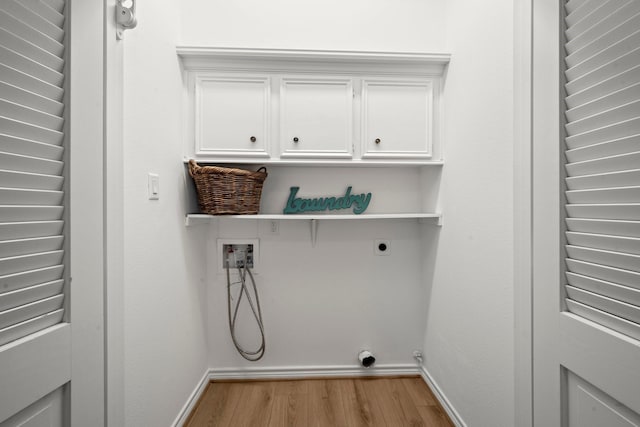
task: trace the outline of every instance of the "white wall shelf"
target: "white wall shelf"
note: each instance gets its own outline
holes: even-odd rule
[[[405,167],[416,166],[434,166],[439,167],[444,165],[444,161],[438,160],[359,160],[328,160],[306,159],[292,159],[288,160],[276,159],[228,159],[217,157],[208,158],[204,157],[199,157],[195,160],[201,165],[238,165],[283,166],[300,166],[323,167],[396,167],[401,166]],[[187,165],[190,159],[184,156],[183,161]]]
[[[226,215],[186,214],[185,223],[187,227],[192,226],[209,224],[212,221],[219,219],[246,220],[309,220],[312,245],[315,246],[317,238],[317,225],[318,221],[332,220],[355,220],[359,221],[368,220],[387,220],[400,219],[417,220],[421,223],[431,223],[442,227],[442,214],[438,213],[390,213],[388,214],[336,215],[324,214],[315,215],[309,214],[295,214],[291,215],[279,214],[235,215]]]

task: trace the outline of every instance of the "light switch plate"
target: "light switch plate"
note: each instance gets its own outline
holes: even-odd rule
[[[159,175],[154,173],[148,173],[148,200],[158,200],[160,195],[159,182]]]

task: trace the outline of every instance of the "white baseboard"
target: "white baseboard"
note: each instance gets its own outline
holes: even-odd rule
[[[427,384],[432,391],[451,420],[457,427],[467,427],[460,415],[455,409],[442,390],[429,373],[424,367],[420,367],[420,374],[423,379]]]
[[[195,407],[202,394],[210,381],[210,372],[211,371],[207,370],[199,382],[194,390],[189,397],[187,401],[180,411],[178,415],[174,421],[171,425],[173,427],[182,427],[186,421],[188,417]]]
[[[345,377],[420,375],[430,388],[454,424],[458,427],[467,427],[461,417],[446,397],[438,385],[424,367],[408,364],[406,365],[378,365],[368,369],[349,366],[316,366],[294,367],[251,368],[233,369],[227,368],[207,370],[191,394],[173,423],[171,427],[181,427],[194,408],[209,382],[215,380],[254,379],[258,380],[281,379],[312,378]]]
[[[381,376],[408,375],[420,375],[420,368],[412,364],[405,365],[379,365],[369,368],[359,368],[352,365],[344,366],[313,366],[291,367],[253,368],[230,369],[226,368],[218,369],[211,369],[209,376],[210,380],[243,379],[283,379],[335,377]]]

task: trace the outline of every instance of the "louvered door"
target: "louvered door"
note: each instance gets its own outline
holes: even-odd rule
[[[541,95],[534,92],[534,109],[539,118],[534,127],[534,172],[534,187],[539,186],[534,223],[534,283],[534,348],[534,424],[547,427],[640,426],[640,0],[572,0],[559,4],[554,0],[543,0],[535,7],[548,15],[547,31],[562,20],[565,30],[556,34],[556,48],[548,35],[535,37],[536,28],[542,31],[543,25],[534,25],[534,40],[547,40],[546,48],[534,46],[534,64],[556,64],[564,79],[557,78],[541,65],[538,80],[548,84],[536,86]],[[535,97],[543,101],[536,107]],[[534,13],[534,22],[542,16]],[[564,16],[557,14],[563,8]]]
[[[20,425],[20,417],[31,420],[29,425],[45,425],[45,421],[62,423],[61,391],[52,392],[70,380],[70,337],[68,324],[63,323],[65,298],[64,268],[65,254],[64,193],[65,59],[64,0],[31,0],[17,1],[3,0],[0,5],[0,425]],[[30,418],[33,414],[19,415],[6,422],[1,421],[45,396],[49,396],[34,411],[41,414]]]
[[[566,88],[566,158],[567,270],[567,308],[574,313],[640,340],[640,1],[611,2],[610,9],[601,3],[577,7],[567,16],[566,68],[567,83]]]

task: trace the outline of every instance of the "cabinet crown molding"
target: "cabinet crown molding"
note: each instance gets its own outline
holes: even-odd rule
[[[177,53],[186,69],[219,70],[240,70],[245,69],[280,72],[285,71],[303,71],[307,68],[311,71],[317,72],[325,70],[342,71],[349,73],[375,72],[385,74],[405,74],[442,75],[445,67],[449,63],[451,54],[445,53],[401,52],[351,51],[328,50],[276,49],[211,47],[204,46],[177,46]]]

